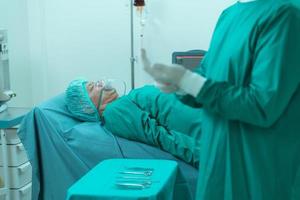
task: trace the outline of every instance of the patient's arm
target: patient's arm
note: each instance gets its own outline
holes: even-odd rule
[[[155,118],[157,123],[161,126],[165,127],[168,130],[173,130],[177,131],[194,138],[200,140],[201,135],[202,121],[202,109],[196,108],[191,107],[184,104],[173,94],[168,94],[161,92],[158,88],[151,86],[146,86],[141,88],[133,90],[128,94],[128,98],[138,106],[142,110],[148,113],[151,118]]]
[[[114,134],[118,136],[132,140],[137,141],[156,146],[170,153],[195,166],[198,166],[199,162],[200,144],[199,138],[190,136],[177,130],[173,130],[168,128],[168,117],[164,116],[162,119],[160,114],[154,114],[159,112],[157,108],[146,106],[146,102],[143,106],[139,105],[131,99],[130,96],[125,96],[108,105],[103,114],[105,127]]]

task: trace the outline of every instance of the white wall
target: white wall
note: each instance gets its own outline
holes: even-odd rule
[[[28,34],[27,13],[27,6],[26,1],[14,0],[0,0],[0,29],[7,29],[8,31],[9,57],[11,88],[13,91],[17,93],[17,97],[12,99],[9,103],[10,106],[27,107],[32,104],[31,81],[31,74],[29,62]]]
[[[149,0],[146,16],[144,47],[147,49],[150,59],[154,62],[171,63],[171,56],[173,51],[185,51],[195,49],[200,49],[207,50],[208,48],[215,25],[219,16],[224,9],[236,1],[232,0],[225,0],[221,1],[215,0],[170,0]],[[146,82],[150,83],[153,81],[143,71],[141,66],[137,68],[137,85],[142,85]]]
[[[41,101],[64,91],[68,83],[73,79],[77,77],[84,77],[94,81],[104,76],[122,79],[128,82],[130,78],[129,65],[129,11],[125,1],[119,1],[79,0],[75,1],[67,0],[62,1],[58,0],[28,0],[30,33],[31,55],[31,60],[33,72],[33,81],[39,84],[33,84],[33,93],[34,103],[38,103]]]
[[[14,16],[15,20],[8,20],[12,34],[10,38],[11,50],[11,67],[21,73],[12,73],[12,87],[15,87],[22,98],[14,103],[18,105],[37,104],[44,100],[63,92],[69,82],[79,76],[94,80],[105,76],[124,79],[130,87],[130,19],[129,0],[115,0],[111,1],[97,0],[25,0],[0,0],[0,6],[9,6],[6,14],[0,13],[0,22],[5,21],[4,15]],[[147,3],[144,45],[152,61],[170,63],[172,52],[194,49],[207,49],[209,44],[212,32],[220,12],[234,1],[230,0],[219,1],[215,0],[148,0]],[[143,71],[139,61],[136,66],[136,85],[139,86],[152,81]],[[139,17],[135,13],[135,54],[139,54]],[[21,89],[25,90],[28,95],[23,95]],[[16,76],[22,73],[22,78]],[[20,21],[25,23],[16,23]]]

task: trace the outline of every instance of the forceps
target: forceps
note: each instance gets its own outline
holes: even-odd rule
[[[127,189],[143,189],[148,188],[151,186],[152,182],[151,177],[153,173],[154,169],[153,168],[135,167],[126,167],[122,170],[124,171],[119,171],[118,173],[123,175],[118,176],[115,185],[120,188]]]
[[[147,183],[138,183],[122,182],[118,182],[114,184],[116,184],[116,186],[117,186],[124,189],[144,189],[150,187],[151,184]]]
[[[148,184],[150,185],[154,182],[150,179],[152,178],[144,177],[138,176],[140,177],[133,176],[135,177],[129,176],[119,176],[118,178],[117,176],[117,181],[118,183],[123,182],[137,183]]]
[[[127,170],[140,171],[154,171],[154,169],[153,168],[139,167],[126,167]]]
[[[149,171],[151,170],[147,171],[124,171],[118,172],[122,174],[127,174],[127,175],[131,174],[132,175],[138,175],[151,176],[153,172],[154,171]]]
[[[129,176],[123,175],[125,176],[118,176],[117,179],[121,180],[125,180],[140,181],[151,181],[151,178],[150,177],[138,176]]]

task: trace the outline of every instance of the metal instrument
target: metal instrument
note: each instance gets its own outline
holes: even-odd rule
[[[115,184],[118,188],[123,189],[136,189],[140,190],[148,188],[152,185],[153,181],[152,181],[151,177],[154,171],[154,169],[153,168],[135,167],[125,167],[124,170],[118,172],[118,173],[123,175],[115,177],[117,178]]]

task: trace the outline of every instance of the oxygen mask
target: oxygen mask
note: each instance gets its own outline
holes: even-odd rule
[[[105,107],[107,103],[109,103],[115,99],[117,95],[117,97],[122,96],[126,94],[126,85],[125,81],[117,79],[102,79],[94,83],[96,87],[100,87],[102,88],[99,93],[98,103],[97,106],[97,110],[104,110]]]
[[[95,82],[95,86],[98,87],[102,87],[104,91],[116,91],[120,97],[126,94],[126,85],[125,81],[118,79],[100,79],[100,80]]]

